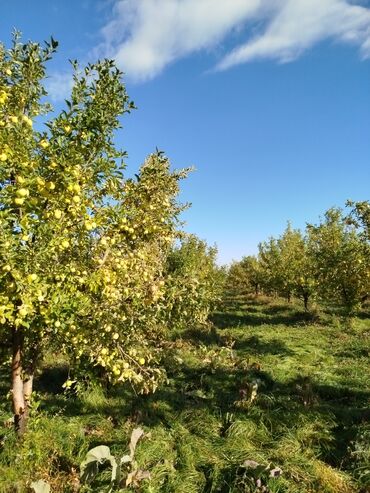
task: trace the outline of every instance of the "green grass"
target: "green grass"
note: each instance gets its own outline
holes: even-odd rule
[[[176,335],[169,341],[165,360],[168,371],[168,384],[151,396],[136,396],[127,389],[112,389],[108,392],[96,386],[77,397],[64,395],[60,389],[66,374],[63,366],[46,365],[37,383],[37,407],[31,420],[29,432],[22,444],[16,445],[11,428],[0,427],[0,492],[26,492],[31,480],[43,478],[51,483],[53,493],[78,491],[79,466],[88,448],[105,443],[117,454],[125,453],[132,428],[139,425],[150,434],[138,444],[136,459],[139,467],[151,471],[151,480],[140,484],[142,493],[257,492],[256,480],[260,479],[270,492],[305,493],[309,492],[328,493],[366,492],[370,490],[369,413],[369,351],[370,317],[364,312],[349,327],[337,316],[321,313],[320,319],[307,314],[298,306],[260,298],[231,304],[213,315],[213,328],[209,330],[190,329]],[[270,478],[267,473],[258,473],[241,466],[248,459],[265,466],[282,468],[281,478]],[[0,409],[1,425],[9,416],[9,405],[3,398]],[[101,491],[97,484],[91,488],[83,487],[80,491]],[[257,384],[256,400],[250,401],[252,388]],[[4,379],[0,391],[6,393],[6,383]]]

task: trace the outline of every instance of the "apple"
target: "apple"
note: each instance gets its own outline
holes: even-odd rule
[[[16,193],[19,197],[25,197],[29,196],[29,190],[25,188],[21,188],[17,190]]]

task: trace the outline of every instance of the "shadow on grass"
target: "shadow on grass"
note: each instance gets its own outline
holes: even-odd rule
[[[274,339],[267,341],[262,340],[256,336],[252,336],[245,339],[240,339],[235,342],[234,348],[250,355],[264,355],[269,354],[274,355],[291,356],[295,354],[291,349],[287,347],[285,343],[284,343],[278,339]]]
[[[207,428],[207,420],[219,422],[227,415],[232,415],[234,420],[253,420],[257,428],[264,426],[268,430],[270,440],[277,443],[281,437],[290,435],[297,440],[302,440],[302,447],[317,449],[321,458],[332,466],[341,468],[348,456],[348,450],[356,434],[356,428],[368,418],[367,402],[370,393],[345,386],[324,384],[305,375],[286,382],[273,379],[270,373],[248,363],[260,355],[271,355],[291,356],[295,353],[277,338],[266,341],[257,336],[251,336],[247,330],[237,332],[237,338],[233,347],[241,353],[221,367],[199,360],[195,366],[182,362],[170,368],[168,385],[161,388],[154,394],[146,396],[136,396],[127,387],[109,389],[109,395],[102,390],[101,399],[88,399],[74,395],[64,396],[62,386],[67,376],[67,367],[46,368],[36,381],[36,390],[42,393],[41,409],[51,416],[58,414],[68,417],[81,417],[91,447],[103,443],[110,446],[120,444],[119,438],[97,437],[93,435],[95,424],[98,428],[101,418],[110,419],[116,428],[128,421],[134,425],[141,424],[150,427],[162,425],[168,430],[173,430],[179,424],[195,435],[207,435],[216,443],[225,436],[225,429],[218,425],[214,428]],[[213,317],[213,324],[220,329],[244,326],[275,325],[300,326],[311,321],[310,315],[287,306],[275,304],[268,307],[262,299],[259,305],[254,298],[249,311],[249,300],[242,300],[247,313],[216,313]],[[181,338],[196,345],[217,346],[225,345],[229,332],[218,333],[215,327],[207,330],[190,329],[181,333]],[[248,385],[258,383],[257,400],[250,406],[245,397]]]
[[[231,412],[235,419],[246,419],[255,421],[257,427],[263,424],[268,427],[273,438],[299,428],[299,440],[320,450],[321,459],[334,467],[341,468],[348,457],[348,451],[352,444],[358,426],[369,418],[367,403],[370,396],[370,392],[350,389],[350,387],[321,384],[308,377],[299,377],[286,382],[274,381],[268,373],[254,369],[248,370],[237,368],[227,370],[206,368],[198,369],[183,367],[176,375],[176,383],[172,379],[172,384],[153,395],[137,398],[133,407],[141,409],[141,420],[145,426],[155,426],[160,423],[170,429],[174,422],[190,412],[194,417],[200,410],[218,416]],[[258,382],[258,396],[254,405],[239,408],[237,403],[243,403],[242,396],[248,382]],[[206,432],[199,426],[195,432],[201,435]]]
[[[63,392],[63,385],[68,377],[68,366],[64,364],[59,364],[55,366],[47,366],[43,368],[41,373],[36,377],[35,382],[35,388],[39,391],[48,393],[53,394],[59,394]]]
[[[198,329],[189,329],[181,333],[181,339],[188,341],[198,346],[200,344],[208,346],[227,346],[232,342],[232,349],[243,351],[243,356],[248,355],[263,355],[267,354],[287,356],[291,356],[295,354],[291,349],[287,347],[285,343],[276,338],[266,341],[254,335],[246,338],[239,338],[236,340],[220,336],[213,326],[212,326],[210,330]]]
[[[208,345],[220,345],[222,342],[220,337],[215,327],[211,326],[210,328],[193,328],[185,330],[181,332],[181,339],[188,341],[197,345],[201,344]],[[178,335],[175,335],[174,340],[178,339]]]
[[[356,317],[362,320],[370,320],[370,309],[366,311],[365,310],[361,310],[356,316],[358,316]],[[370,325],[369,328],[370,330]]]
[[[210,318],[213,323],[220,329],[247,326],[278,325],[295,326],[300,325],[304,325],[313,321],[312,315],[308,313],[297,311],[292,311],[286,315],[278,314],[271,315],[260,313],[255,314],[253,313],[246,313],[218,312],[213,314]]]
[[[253,420],[257,427],[264,426],[268,428],[272,438],[276,440],[283,434],[293,432],[302,425],[301,441],[307,440],[308,447],[312,447],[312,440],[316,441],[314,446],[319,450],[322,460],[335,467],[341,467],[348,456],[348,450],[356,433],[356,427],[369,417],[367,403],[370,393],[343,386],[326,385],[304,376],[285,382],[274,380],[270,374],[256,367],[243,367],[238,357],[233,365],[213,368],[209,363],[196,368],[183,363],[169,376],[169,384],[154,394],[146,396],[136,396],[126,388],[110,389],[109,396],[91,405],[75,396],[67,397],[55,391],[59,388],[53,378],[62,379],[60,374],[48,373],[38,380],[48,392],[43,398],[42,409],[50,415],[77,416],[83,417],[87,435],[91,424],[92,431],[102,417],[112,419],[115,427],[129,420],[133,425],[140,424],[150,427],[161,425],[170,430],[179,424],[187,427],[192,434],[199,435],[206,434],[214,439],[222,439],[225,430],[207,429],[207,423],[202,421],[203,417],[211,421],[231,413],[234,420]],[[238,349],[244,349],[252,355],[262,353],[289,354],[289,350],[276,339],[265,344],[257,337],[250,337],[238,343]],[[239,408],[238,403],[243,403],[245,389],[253,382],[258,382],[258,395],[254,404]],[[113,439],[91,436],[90,447],[104,443],[109,446],[126,446],[118,437]],[[324,429],[326,424],[331,422],[330,429]]]

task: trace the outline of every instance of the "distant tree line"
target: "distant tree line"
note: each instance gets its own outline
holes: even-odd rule
[[[245,257],[230,266],[226,284],[229,294],[234,295],[261,294],[284,297],[289,301],[294,297],[301,299],[307,311],[312,300],[343,308],[347,314],[354,314],[369,297],[370,291],[370,201],[356,202],[348,201],[346,213],[339,208],[330,208],[318,224],[308,224],[304,232],[293,228],[290,223],[282,234],[277,238],[271,237],[266,241],[260,243],[258,255]]]

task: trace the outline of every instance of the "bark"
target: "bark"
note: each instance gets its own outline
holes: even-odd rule
[[[26,376],[24,370],[22,363],[23,343],[23,336],[22,329],[13,329],[13,352],[11,373],[12,387],[12,393],[14,420],[14,424],[15,432],[20,439],[25,433],[29,414],[30,404],[33,386],[33,378],[34,370],[32,364],[27,370]]]
[[[304,293],[303,296],[304,305],[305,311],[308,311],[308,305],[309,295],[306,293]]]
[[[15,430],[18,436],[23,436],[25,429],[25,418],[24,420],[25,403],[23,389],[22,363],[23,336],[21,330],[22,329],[13,329],[13,352],[11,373],[12,383],[12,398],[13,402],[14,424]]]
[[[24,403],[25,405],[23,421],[24,421],[24,430],[26,427],[29,415],[29,413],[31,405],[31,399],[33,388],[33,384],[34,374],[33,369],[30,368],[30,369],[23,383],[23,389]]]

